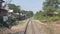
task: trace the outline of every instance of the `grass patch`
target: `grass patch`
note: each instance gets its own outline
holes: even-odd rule
[[[35,16],[35,19],[39,20],[44,23],[45,23],[49,22],[47,23],[52,22],[60,20],[60,17],[58,16],[46,16],[48,17],[44,16]]]
[[[18,25],[19,24],[21,25],[25,23],[22,21],[16,21]]]

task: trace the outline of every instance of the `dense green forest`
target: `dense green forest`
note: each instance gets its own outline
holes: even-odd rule
[[[35,15],[35,19],[37,19],[43,22],[53,22],[59,20],[60,20],[60,0],[45,0],[45,2],[43,4],[43,10],[38,11]]]

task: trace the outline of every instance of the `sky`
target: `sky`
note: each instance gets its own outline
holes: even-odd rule
[[[11,3],[21,6],[21,10],[25,10],[29,11],[30,10],[34,12],[35,13],[40,10],[42,10],[44,0],[12,0],[12,2]]]

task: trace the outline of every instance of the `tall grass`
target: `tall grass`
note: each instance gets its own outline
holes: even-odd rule
[[[43,22],[53,22],[59,20],[60,18],[59,16],[35,16],[35,19],[39,20]]]

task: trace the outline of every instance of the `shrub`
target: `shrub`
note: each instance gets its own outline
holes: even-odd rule
[[[7,22],[7,23],[9,27],[8,28],[12,27],[12,26],[17,24],[16,21],[18,19],[14,18],[10,18]]]
[[[60,19],[60,16],[55,16],[57,15],[51,16],[38,16],[36,15],[35,17],[36,19],[41,21],[42,22],[47,23],[48,22],[52,22],[56,21]]]

